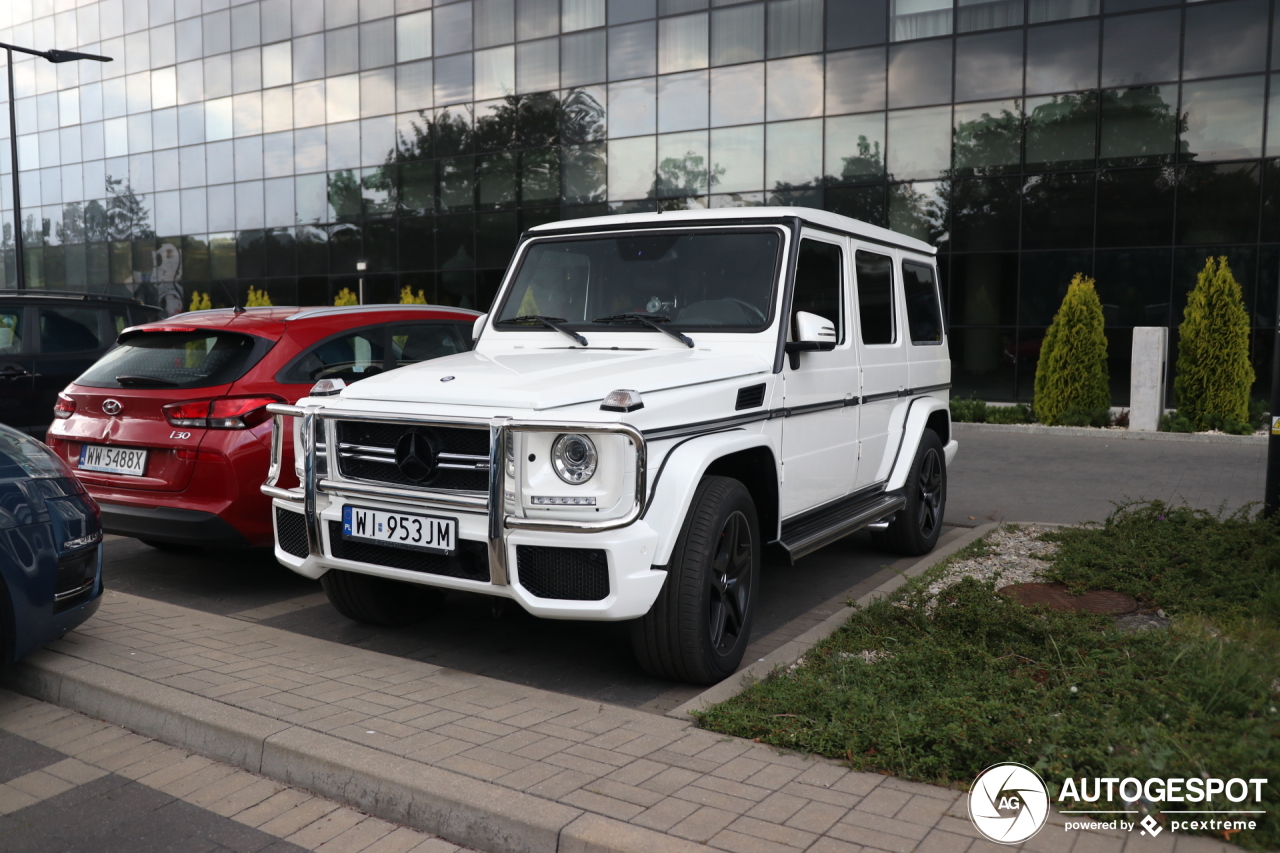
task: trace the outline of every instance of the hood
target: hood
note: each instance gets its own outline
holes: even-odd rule
[[[758,356],[714,354],[695,350],[658,350],[630,351],[569,349],[504,353],[489,355],[473,351],[427,361],[364,379],[343,390],[343,399],[413,402],[545,410],[598,401],[614,389],[632,389],[644,394],[769,372],[771,365]]]

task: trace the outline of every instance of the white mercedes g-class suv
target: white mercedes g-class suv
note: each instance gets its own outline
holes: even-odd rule
[[[321,380],[296,406],[274,405],[273,457],[265,492],[273,498],[278,560],[304,576],[320,579],[334,607],[351,619],[388,626],[425,618],[447,589],[506,597],[538,617],[632,621],[634,653],[648,673],[707,684],[734,673],[749,640],[765,546],[793,561],[860,528],[871,527],[881,543],[904,554],[924,554],[934,547],[943,524],[948,466],[956,451],[948,411],[950,368],[933,248],[918,240],[831,213],[805,209],[759,208],[624,215],[538,225],[523,236],[489,314],[476,319],[474,350],[386,372],[345,387],[340,380]],[[291,431],[299,487],[280,487],[284,443]]]

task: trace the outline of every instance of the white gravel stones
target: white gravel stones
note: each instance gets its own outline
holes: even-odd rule
[[[946,567],[943,574],[928,587],[928,596],[933,599],[943,589],[969,576],[982,581],[995,580],[998,587],[1042,580],[1042,574],[1050,565],[1047,561],[1036,558],[1033,554],[1051,554],[1056,548],[1055,544],[1039,540],[1038,536],[1051,528],[1033,524],[1019,527],[1005,526],[998,528],[986,538],[987,554],[974,558],[954,561]]]

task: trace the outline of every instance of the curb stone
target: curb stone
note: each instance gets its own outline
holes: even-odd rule
[[[828,637],[848,621],[850,610],[840,610],[794,639],[739,672],[735,678],[729,678],[709,688],[686,702],[667,712],[666,716],[687,721],[691,712],[703,710],[738,695],[752,683],[763,679],[776,668],[785,668],[795,663],[813,646]],[[907,582],[1006,522],[989,522],[967,530],[949,544],[925,555],[908,567],[855,601],[858,606],[864,606],[891,593]]]
[[[95,663],[78,660],[51,650],[42,650],[0,675],[0,684],[24,694],[120,725],[142,734],[358,808],[368,814],[432,833],[454,843],[494,853],[720,853],[709,847],[419,762],[156,683]]]
[[[1132,431],[1126,429],[1054,426],[1039,424],[996,424],[961,422],[953,422],[952,431],[962,435],[966,432],[999,432],[1029,435],[1077,436],[1098,437],[1124,440],[1243,444],[1265,445],[1270,437],[1266,435],[1237,435],[1206,433],[1183,433]]]

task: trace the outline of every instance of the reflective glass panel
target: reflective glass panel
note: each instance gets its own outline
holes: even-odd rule
[[[651,75],[656,72],[655,41],[656,28],[654,22],[644,22],[618,27],[609,27],[608,65],[609,79],[614,80]]]
[[[1108,18],[1104,20],[1102,71],[1102,86],[1120,86],[1177,79],[1179,43],[1181,34],[1181,16],[1178,10]]]
[[[685,133],[669,134],[658,137],[657,174],[657,193],[659,197],[696,197],[706,194],[708,187],[709,138],[705,130]],[[710,180],[713,187],[718,181],[718,176],[711,176]]]
[[[656,0],[608,0],[608,25],[624,24],[656,17]]]
[[[1096,93],[1091,92],[1026,99],[1026,164],[1029,169],[1060,167],[1091,164],[1095,157],[1098,114],[1098,101]]]
[[[516,83],[515,50],[514,46],[506,46],[476,52],[474,56],[475,78],[475,90],[474,97],[478,99],[487,99],[507,96],[515,93]]]
[[[1023,33],[1019,30],[1007,32],[977,35],[956,39],[955,99],[959,101],[1015,96],[1022,93],[1023,49]]]
[[[433,105],[433,68],[431,60],[396,66],[396,111],[416,110]]]
[[[888,198],[889,228],[933,244],[947,231],[948,211],[944,185],[940,182],[917,182],[890,185]]]
[[[517,92],[526,93],[552,90],[558,88],[560,80],[559,72],[560,66],[560,43],[558,39],[553,38],[539,41],[523,43],[517,47],[516,58]]]
[[[1019,166],[1021,157],[1022,117],[1020,103],[1015,100],[957,105],[954,111],[954,169],[957,174],[998,174]]]
[[[770,59],[820,51],[822,47],[822,27],[823,11],[822,0],[772,0],[768,5],[767,49]]]
[[[884,174],[885,113],[871,113],[861,115],[826,118],[825,170],[826,180],[831,183],[851,183],[882,178]]]
[[[609,200],[638,199],[652,196],[654,189],[656,157],[655,138],[650,135],[609,142],[608,193]]]
[[[483,48],[511,42],[515,37],[515,0],[476,0],[474,20],[474,39],[476,48]]]
[[[566,35],[561,38],[561,86],[575,86],[599,82],[606,80],[606,32],[597,30],[590,32]]]
[[[1186,40],[1183,62],[1183,78],[1191,78],[1246,73],[1264,70],[1267,44],[1266,0],[1233,0],[1229,2],[1187,8],[1186,28],[1189,36]]]
[[[326,64],[325,69],[328,76],[351,73],[359,69],[359,34],[358,27],[352,26],[344,29],[327,32],[325,36]]]
[[[711,15],[711,62],[712,66],[756,61],[764,58],[764,32],[765,8],[763,3],[730,7],[713,11]]]
[[[1023,3],[1019,0],[958,0],[956,32],[968,32],[1001,28],[1020,25],[1023,21]]]
[[[1020,180],[1016,178],[983,179],[955,181],[951,189],[950,200],[951,229],[949,233],[952,250],[956,252],[1013,250],[1018,248],[1019,232]]]
[[[826,18],[826,49],[830,51],[881,43],[887,39],[887,4],[881,0],[828,0]]]
[[[1174,210],[1174,183],[1171,169],[1147,169],[1104,171],[1099,177],[1097,199],[1097,246],[1126,246],[1167,245],[1171,242]]]
[[[1027,249],[1086,248],[1093,246],[1094,205],[1096,174],[1092,172],[1059,172],[1028,176],[1023,186],[1022,227],[1022,248]]]
[[[435,103],[440,104],[449,104],[472,100],[472,58],[468,53],[435,60],[434,65],[434,77]]]
[[[306,127],[324,124],[325,118],[325,94],[324,81],[312,81],[312,82],[296,84],[293,89],[294,101],[294,119],[296,127]]]
[[[583,204],[604,201],[607,176],[607,157],[604,143],[590,143],[585,145],[568,146],[562,149],[561,157],[562,201],[573,204]]]
[[[764,63],[753,64],[714,69],[710,72],[711,88],[711,126],[721,126],[761,122],[764,118],[764,84],[765,72]]]
[[[817,55],[767,62],[767,117],[769,121],[821,116],[823,103],[823,56]]]
[[[889,52],[888,80],[889,108],[917,106],[949,102],[951,98],[952,62],[952,41],[948,39],[907,45],[894,45]]]
[[[1091,88],[1097,85],[1098,73],[1098,22],[1088,21],[1028,29],[1026,83],[1026,93],[1037,94]]]
[[[658,81],[658,130],[663,133],[707,127],[708,115],[708,74],[704,70],[662,77]]]
[[[1259,210],[1260,170],[1257,162],[1210,165],[1189,165],[1182,170],[1178,180],[1176,243],[1181,244],[1246,243],[1256,240]]]
[[[711,130],[711,172],[720,178],[716,187],[717,191],[731,193],[758,190],[763,187],[763,173],[764,129],[762,125],[717,129]]]
[[[396,59],[400,62],[410,61],[432,56],[432,12],[430,10],[396,17]]]
[[[766,161],[765,186],[771,190],[783,190],[820,185],[823,162],[823,124],[821,119],[767,124],[766,129]]]
[[[1030,0],[1028,16],[1030,24],[1097,15],[1099,11],[1099,0]]]
[[[605,0],[563,0],[562,7],[562,31],[567,32],[603,26],[605,22],[606,6]]]
[[[436,8],[434,14],[434,55],[439,56],[469,50],[472,46],[472,5],[470,1],[460,2]]]
[[[516,33],[519,40],[536,39],[555,35],[559,28],[559,3],[555,0],[516,0]]]
[[[951,107],[934,107],[914,110],[892,111],[888,115],[887,168],[892,178],[900,180],[935,176],[950,168]]]
[[[709,21],[707,13],[670,18],[659,20],[658,39],[658,73],[664,74],[706,67],[708,63],[708,35]]]
[[[952,30],[952,3],[948,0],[890,0],[890,38],[895,41],[903,41],[950,34]]]
[[[886,55],[884,47],[826,54],[826,113],[830,115],[848,112],[858,112],[884,109],[885,104],[886,64]]]
[[[1265,76],[1259,76],[1189,83],[1183,83],[1182,106],[1185,121],[1180,150],[1180,158],[1186,160],[1218,160],[1260,157],[1262,152],[1262,126]]]
[[[1148,86],[1104,91],[1102,95],[1102,115],[1101,156],[1111,163],[1127,163],[1160,162],[1173,154],[1177,121],[1176,95],[1173,87]]]
[[[608,125],[610,137],[620,137],[654,133],[656,126],[656,88],[654,79],[643,79],[628,82],[611,84],[609,88],[609,118]]]

